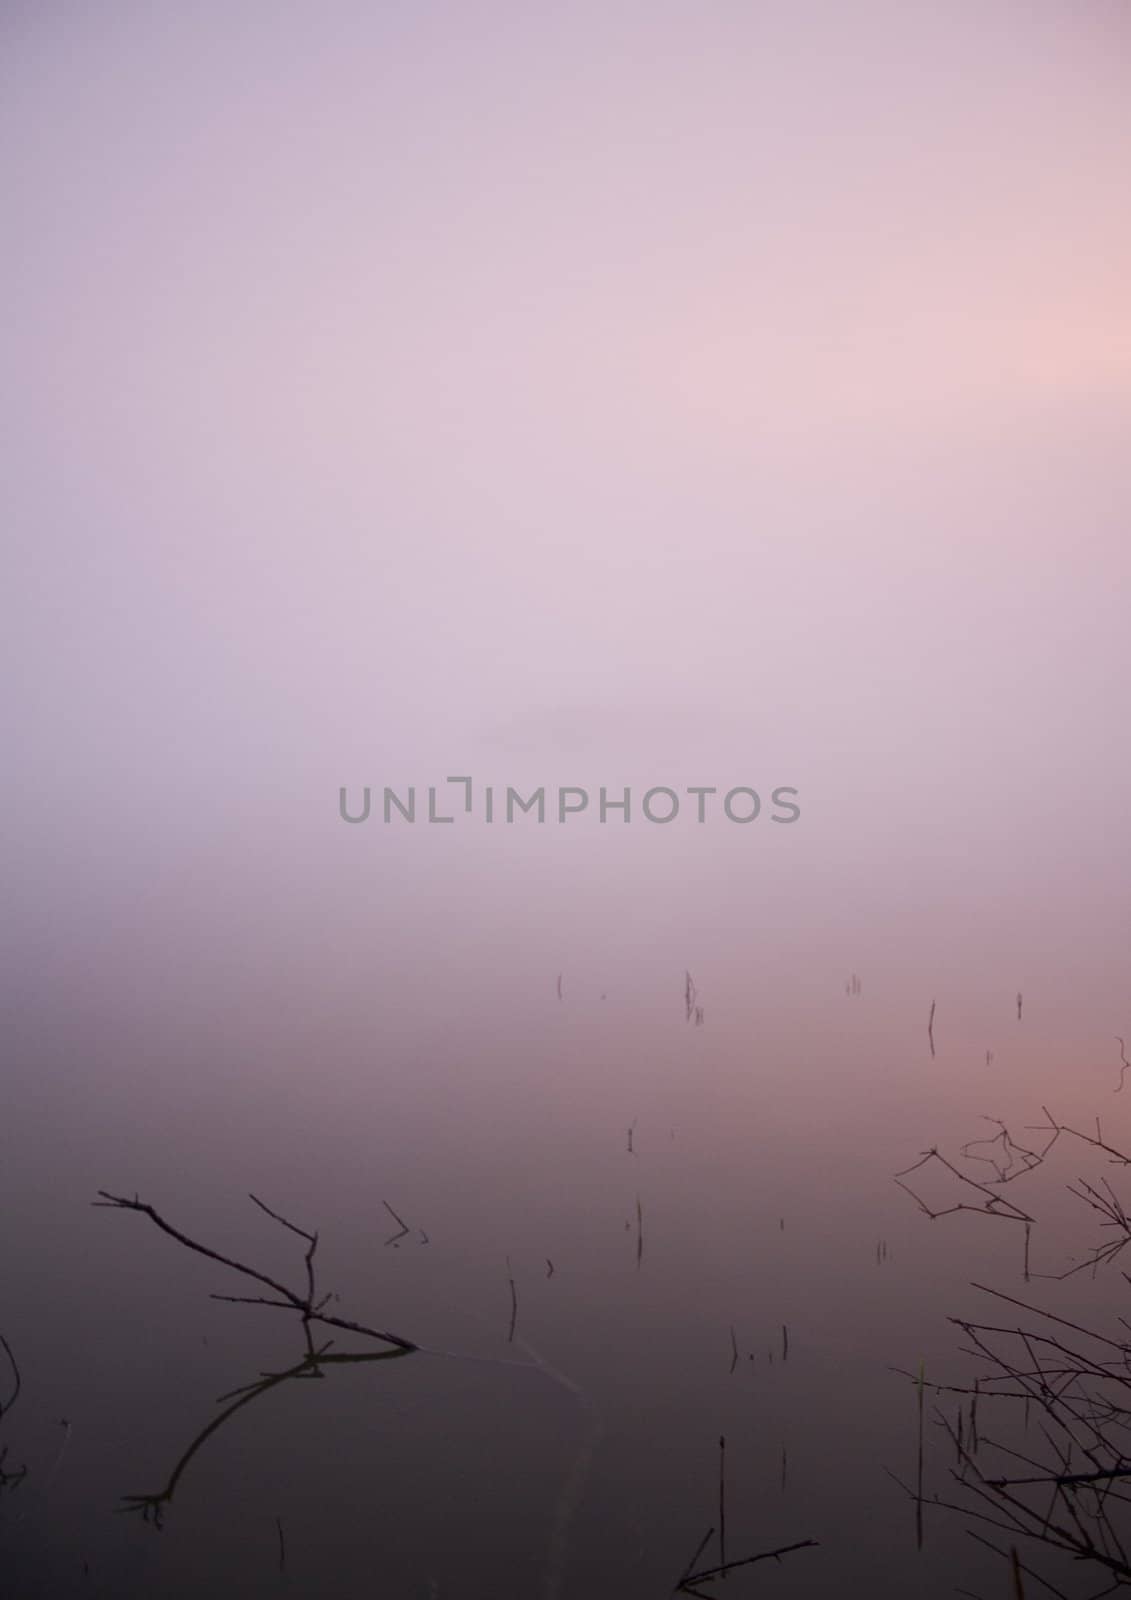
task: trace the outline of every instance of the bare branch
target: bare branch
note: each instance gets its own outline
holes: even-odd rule
[[[299,1312],[305,1325],[314,1322],[345,1329],[378,1339],[407,1353],[418,1348],[415,1344],[395,1334],[329,1315],[321,1310],[329,1297],[316,1300],[316,1288],[313,1262],[319,1235],[304,1230],[272,1210],[254,1195],[249,1196],[261,1210],[288,1229],[309,1242],[305,1257],[307,1292],[303,1295],[265,1274],[194,1240],[169,1223],[153,1206],[143,1202],[135,1195],[133,1199],[115,1195],[107,1191],[99,1191],[101,1199],[92,1204],[140,1212],[150,1218],[157,1227],[188,1249],[217,1262],[271,1289],[281,1299],[273,1300],[262,1297],[212,1296],[230,1302],[259,1304]]]

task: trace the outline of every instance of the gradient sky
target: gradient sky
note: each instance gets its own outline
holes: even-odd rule
[[[411,968],[449,951],[452,973],[488,944],[553,970],[585,955],[629,962],[626,927],[672,930],[671,967],[770,922],[841,969],[870,939],[895,963],[1004,950],[1007,967],[1126,960],[1128,453],[1131,114],[1128,13],[1120,4],[784,4],[3,6],[0,138],[5,167],[6,888],[15,970],[45,985],[137,981],[167,946],[185,963],[271,960],[317,993],[355,938],[378,937]],[[482,782],[796,784],[805,809],[797,829],[526,832],[499,841],[342,828],[338,785],[433,783],[456,771]]]

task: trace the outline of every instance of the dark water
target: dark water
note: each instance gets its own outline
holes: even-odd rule
[[[970,1373],[949,1315],[985,1312],[971,1279],[1104,1319],[1118,1298],[1119,1273],[1023,1286],[1022,1232],[1009,1221],[963,1214],[930,1222],[890,1179],[936,1140],[953,1156],[963,1140],[994,1135],[982,1113],[1008,1118],[1017,1135],[1054,1093],[1065,1121],[1096,1103],[1114,1118],[1119,1051],[1081,1033],[1077,1082],[1049,1060],[1070,1048],[1050,1013],[1017,1023],[1010,991],[939,1011],[932,1060],[921,996],[829,974],[755,982],[701,969],[702,1024],[687,1020],[681,971],[665,985],[629,963],[600,989],[584,971],[521,993],[500,985],[498,1011],[436,985],[428,1021],[402,1019],[327,1060],[280,1036],[276,1074],[152,1076],[116,1069],[110,1039],[100,1063],[26,1054],[13,1078],[5,1121],[5,1231],[3,1330],[19,1363],[23,1392],[2,1423],[10,1460],[28,1473],[0,1499],[4,1574],[13,1595],[633,1596],[667,1596],[719,1514],[720,1436],[724,1436],[727,1560],[813,1539],[817,1546],[709,1582],[711,1592],[793,1595],[1003,1593],[1007,1569],[967,1537],[960,1517],[929,1509],[920,1553],[911,1501],[889,1475],[914,1483],[917,1389],[893,1368],[948,1382]],[[320,1237],[315,1260],[327,1312],[398,1334],[421,1348],[397,1359],[339,1361],[266,1387],[204,1438],[224,1395],[302,1362],[302,1325],[290,1311],[210,1300],[210,1293],[271,1293],[187,1251],[135,1211],[91,1208],[97,1188],[148,1201],[187,1234],[303,1292],[305,1244],[253,1206],[248,1191]],[[1031,1264],[1054,1271],[1086,1254],[1096,1230],[1062,1190],[1090,1153],[1081,1147],[1022,1180],[1042,1204]],[[935,1421],[927,1427],[927,1493],[945,1489],[951,1454]],[[385,1346],[337,1328],[312,1331],[334,1356],[371,1356]],[[124,1496],[161,1496],[182,1464],[158,1526],[122,1509]],[[924,1175],[920,1191],[934,1210],[957,1197],[953,1179]],[[699,1569],[721,1563],[717,1531]]]

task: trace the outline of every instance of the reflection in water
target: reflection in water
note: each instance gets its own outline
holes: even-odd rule
[[[174,1466],[163,1488],[155,1492],[124,1495],[125,1510],[141,1512],[144,1519],[161,1529],[165,1507],[171,1503],[179,1481],[201,1446],[240,1410],[281,1384],[298,1379],[321,1379],[327,1376],[326,1369],[338,1365],[358,1365],[403,1358],[412,1352],[407,1346],[383,1351],[356,1353],[331,1353],[330,1342],[316,1349],[310,1342],[309,1323],[303,1323],[308,1345],[307,1353],[293,1366],[281,1372],[264,1374],[256,1380],[219,1397],[219,1404],[227,1400],[233,1401],[194,1437]],[[280,1562],[285,1566],[285,1541],[280,1529]]]
[[[1023,1559],[1017,1545],[1026,1541],[1104,1572],[1103,1595],[1131,1585],[1131,1564],[1126,1547],[1129,1498],[1119,1487],[1131,1477],[1131,1342],[986,1285],[973,1287],[1024,1314],[1028,1321],[1007,1325],[953,1318],[967,1339],[966,1351],[989,1367],[969,1382],[928,1382],[923,1361],[910,1377],[916,1389],[917,1441],[915,1486],[897,1481],[914,1502],[917,1546],[924,1545],[924,1508],[955,1510],[976,1523],[974,1538],[1009,1562],[1018,1595],[1028,1575],[1062,1596],[1048,1572]],[[1131,1158],[1105,1137],[1098,1118],[1094,1134],[1059,1122],[1044,1107],[1044,1122],[1021,1140],[998,1118],[995,1134],[965,1141],[953,1161],[934,1146],[894,1179],[931,1220],[963,1212],[1022,1225],[1024,1232],[1023,1276],[1062,1281],[1113,1262],[1131,1242],[1131,1220],[1108,1177],[1079,1178],[1067,1188],[1111,1234],[1062,1272],[1032,1271],[1030,1254],[1035,1215],[1002,1195],[1001,1190],[1043,1167],[1062,1139],[1114,1165],[1131,1166]],[[300,1318],[306,1350],[292,1366],[267,1373],[219,1398],[226,1407],[193,1437],[159,1490],[123,1496],[126,1506],[160,1529],[181,1478],[206,1441],[252,1402],[290,1381],[326,1378],[331,1368],[399,1359],[422,1349],[403,1337],[328,1312],[331,1295],[318,1290],[316,1267],[319,1238],[250,1195],[258,1208],[303,1242],[304,1285],[301,1290],[191,1238],[142,1200],[100,1191],[99,1206],[140,1212],[184,1248],[218,1262],[271,1293],[256,1295],[215,1294],[213,1299],[290,1311]],[[719,1437],[718,1517],[675,1582],[675,1593],[703,1596],[709,1585],[735,1571],[818,1544],[806,1538],[733,1560],[727,1557],[726,1437]],[[557,1593],[564,1565],[566,1535],[591,1462],[600,1420],[580,1451],[559,1503],[546,1593]],[[925,1399],[929,1389],[935,1400],[930,1419],[953,1451],[950,1493],[926,1490]],[[316,1347],[311,1327],[315,1324],[365,1335],[389,1347],[378,1351],[333,1351],[331,1339]],[[936,1172],[954,1192],[931,1204],[906,1178]],[[8,1341],[0,1338],[11,1371],[12,1391],[0,1409],[0,1419],[10,1411],[21,1391],[21,1375]],[[538,1370],[591,1406],[585,1395],[520,1340]],[[511,1305],[507,1344],[515,1343],[519,1301],[510,1257],[506,1258]],[[0,1487],[16,1487],[26,1469],[5,1470],[6,1449],[0,1453]],[[281,1519],[276,1518],[279,1570],[286,1567],[286,1540]],[[642,1207],[637,1196],[636,1266],[643,1254]],[[789,1360],[789,1329],[781,1324],[781,1361]],[[737,1337],[731,1326],[731,1374],[738,1363]],[[780,1470],[785,1488],[787,1455],[783,1445]],[[1010,1536],[1005,1544],[988,1536],[995,1529]],[[944,1397],[958,1397],[957,1410],[946,1410]],[[963,1166],[981,1166],[984,1175],[974,1178]],[[408,1226],[385,1204],[405,1233]],[[718,1559],[706,1556],[714,1540]]]
[[[1100,1320],[1098,1271],[1117,1262],[1131,1241],[1131,1222],[1111,1169],[1131,1166],[1131,1159],[1102,1123],[1067,1122],[1045,1109],[1036,1127],[1020,1126],[1021,1119],[986,1117],[982,1134],[931,1147],[896,1174],[897,1191],[915,1203],[921,1220],[951,1218],[954,1242],[979,1248],[984,1234],[1001,1253],[975,1290],[1006,1310],[1000,1319],[964,1315],[951,1319],[962,1335],[962,1354],[947,1346],[893,1368],[911,1385],[913,1402],[902,1417],[909,1470],[892,1471],[912,1510],[903,1554],[891,1570],[876,1572],[874,1594],[897,1593],[920,1543],[925,1566],[941,1561],[957,1527],[968,1526],[979,1548],[1007,1564],[1015,1595],[1037,1583],[1046,1592],[1081,1600],[1131,1587],[1127,1482],[1131,1477],[1131,1323]],[[588,1568],[602,1539],[621,1539],[636,1515],[622,1504],[625,1483],[646,1466],[644,1458],[619,1459],[624,1415],[608,1430],[609,1398],[597,1402],[598,1369],[584,1371],[579,1342],[586,1322],[573,1326],[572,1377],[536,1350],[575,1312],[606,1319],[613,1299],[573,1302],[585,1264],[566,1235],[554,1252],[564,1271],[542,1256],[537,1274],[531,1270],[535,1233],[505,1258],[505,1289],[494,1275],[495,1340],[477,1349],[447,1349],[434,1342],[435,1321],[408,1295],[414,1338],[340,1314],[335,1297],[319,1286],[320,1236],[252,1194],[252,1203],[299,1248],[299,1273],[265,1271],[251,1258],[201,1242],[143,1199],[102,1190],[96,1205],[140,1214],[183,1252],[195,1254],[241,1278],[248,1293],[215,1292],[215,1301],[280,1310],[297,1319],[304,1347],[291,1360],[268,1357],[256,1377],[218,1397],[218,1412],[196,1431],[156,1487],[121,1495],[122,1508],[161,1529],[191,1463],[199,1463],[201,1449],[260,1398],[296,1383],[392,1360],[423,1378],[411,1404],[444,1415],[444,1367],[540,1377],[579,1408],[574,1422],[545,1412],[529,1434],[546,1470],[529,1508],[540,1502],[542,1526],[530,1519],[530,1576],[499,1592],[545,1597],[615,1592]],[[649,1564],[632,1574],[623,1543],[615,1558],[617,1592],[642,1596],[671,1592],[701,1597],[722,1592],[825,1593],[836,1586],[845,1526],[830,1503],[809,1502],[816,1446],[836,1453],[844,1425],[821,1415],[830,1391],[808,1405],[809,1389],[823,1382],[810,1312],[801,1307],[773,1317],[774,1347],[765,1356],[751,1352],[753,1300],[735,1321],[721,1323],[720,1366],[730,1389],[716,1456],[688,1474],[682,1501],[690,1560],[668,1549],[666,1578],[656,1588],[656,1568],[663,1566],[649,1548],[665,1530],[643,1519],[637,1561]],[[634,1284],[656,1285],[658,1262],[671,1269],[670,1235],[680,1213],[654,1188],[635,1190],[636,1176],[672,1147],[644,1117],[633,1117],[625,1140],[626,1117],[610,1128],[610,1150],[623,1166],[624,1198],[636,1211],[618,1271]],[[271,1504],[270,1465],[279,1421],[264,1427],[265,1412],[250,1438],[233,1442],[235,1454],[250,1451],[249,1480],[265,1475],[256,1502],[268,1512],[273,1548],[259,1553],[260,1569],[247,1591],[266,1593],[273,1572],[292,1582],[309,1554],[306,1538],[291,1539],[303,1505],[315,1519],[326,1518],[327,1481],[316,1473],[295,1502]],[[752,1430],[765,1433],[772,1388],[788,1384],[792,1395],[777,1424],[796,1430],[806,1526],[783,1527],[784,1502],[760,1506],[752,1519],[749,1470]],[[451,1425],[452,1483],[459,1483],[463,1456],[477,1430],[488,1440],[498,1427],[509,1432],[529,1398],[519,1402],[485,1385],[473,1410]],[[364,1500],[381,1474],[397,1473],[407,1440],[382,1431],[380,1448],[343,1456],[337,1488],[352,1483]],[[393,1262],[402,1283],[437,1281],[429,1266],[458,1259],[445,1254],[450,1218],[431,1250],[384,1256],[380,1227],[375,1234],[376,1256]],[[1097,1172],[1074,1172],[1064,1195],[1074,1227],[1046,1214],[1041,1185],[1054,1171],[1054,1157],[1095,1162]],[[798,1249],[792,1213],[787,1234],[776,1211],[766,1222],[757,1260],[768,1263],[770,1238],[790,1254]],[[773,1441],[774,1489],[784,1496],[793,1480],[794,1449],[780,1433]],[[672,1430],[672,1451],[686,1451],[708,1419],[696,1400]],[[0,1411],[2,1422],[28,1387],[7,1338],[0,1339],[10,1378]],[[403,1237],[429,1237],[411,1223],[422,1202],[413,1194],[401,1209],[382,1203]],[[419,1462],[405,1473],[406,1494],[414,1481],[422,1484],[421,1535],[427,1541],[434,1509]],[[1045,1306],[1041,1296],[1012,1289],[1017,1278],[1041,1281],[1073,1298]],[[333,1440],[343,1424],[340,1384],[338,1400],[319,1406],[323,1435]],[[447,1530],[419,1547],[429,1567],[458,1547]],[[418,1581],[439,1595],[460,1594],[458,1576],[431,1577],[425,1568]],[[848,1487],[845,1513],[850,1525],[877,1493]],[[608,1356],[618,1381],[632,1383],[636,1349]],[[1080,1249],[1078,1215],[1080,1206],[1101,1226],[1100,1239]],[[867,1247],[872,1268],[889,1266],[888,1237],[872,1235]],[[15,1487],[26,1475],[0,1452],[0,1487]],[[215,1485],[205,1500],[183,1506],[189,1523],[217,1505]],[[478,1516],[478,1482],[466,1477],[467,1519]],[[691,1384],[698,1376],[674,1349],[671,1356]],[[382,1385],[394,1409],[409,1391]],[[404,1561],[391,1593],[415,1596],[403,1581]],[[643,1250],[645,1198],[649,1205],[649,1250]],[[372,1402],[356,1393],[349,1405],[359,1413]],[[697,1544],[694,1523],[713,1499],[718,1512],[703,1514]],[[122,1580],[121,1594],[142,1593],[143,1586]],[[379,1552],[393,1530],[374,1529]],[[338,1333],[352,1336],[345,1350],[333,1346]],[[526,1537],[517,1519],[505,1537]],[[975,1216],[991,1220],[989,1229],[968,1221]],[[642,1372],[650,1353],[637,1346]],[[608,1518],[602,1534],[592,1519]],[[129,1431],[140,1434],[140,1412]],[[604,1226],[616,1215],[603,1209]]]
[[[256,1191],[222,1226],[192,1222],[199,1180],[161,1171],[137,1136],[97,1155],[98,1167],[136,1165],[128,1192],[98,1190],[99,1207],[139,1213],[146,1227],[95,1219],[82,1203],[99,1179],[63,1170],[57,1206],[59,1253],[46,1313],[20,1321],[34,1277],[27,1271],[4,1330],[21,1370],[0,1349],[5,1414],[20,1394],[17,1460],[32,1469],[5,1532],[6,1577],[21,1600],[231,1591],[268,1600],[278,1587],[349,1600],[377,1573],[391,1599],[651,1600],[664,1594],[808,1596],[999,1593],[1004,1561],[1030,1597],[1038,1577],[1072,1600],[1131,1583],[1125,1558],[1131,1349],[1110,1292],[1131,1233],[1118,1175],[1128,1163],[1113,1114],[1094,1127],[1080,1108],[1118,1088],[1119,1059],[1107,1028],[1091,1084],[1073,1097],[1045,1064],[1064,1052],[1038,1042],[1011,1056],[1015,984],[1005,989],[1000,1028],[940,993],[934,1069],[924,1036],[931,991],[918,984],[876,1017],[873,982],[845,987],[843,964],[826,1006],[721,1005],[712,973],[712,1028],[695,1029],[682,964],[657,1004],[553,992],[498,1025],[497,1053],[435,1069],[418,1057],[390,1114],[383,1082],[354,1082],[339,1131],[314,1119],[302,1132],[330,1224],[300,1226],[292,1144],[246,1146],[240,1125],[207,1168],[208,1187]],[[194,1258],[213,1294],[187,1325],[174,1297]],[[61,1471],[50,1471],[60,1411],[79,1419]],[[234,1379],[217,1366],[217,1327],[239,1352]],[[434,1122],[420,1108],[442,1087],[451,1114]],[[1081,1206],[1103,1231],[1080,1247]],[[987,1041],[1005,1065],[984,1071]],[[374,1384],[366,1366],[395,1359]]]
[[[7,1398],[0,1402],[0,1423],[14,1406],[19,1396],[22,1384],[19,1368],[14,1355],[6,1338],[0,1333],[0,1343],[9,1366],[12,1386]],[[8,1468],[7,1463],[10,1446],[6,1443],[0,1443],[0,1491],[13,1489],[21,1483],[26,1475],[26,1466],[22,1465],[17,1468]]]
[[[903,1486],[914,1501],[919,1542],[925,1505],[956,1511],[975,1523],[973,1538],[1010,1564],[1015,1595],[1024,1596],[1023,1577],[1030,1576],[1055,1595],[1106,1595],[1131,1587],[1131,1497],[1123,1491],[1131,1474],[1131,1321],[1120,1315],[1106,1331],[981,1283],[971,1287],[1024,1317],[1010,1323],[951,1318],[967,1339],[963,1350],[979,1363],[979,1375],[966,1383],[927,1384],[923,1364],[913,1378],[918,1394],[919,1442],[916,1488]],[[1113,1262],[1131,1243],[1131,1218],[1107,1176],[1079,1177],[1066,1190],[1096,1217],[1106,1236],[1061,1271],[1033,1271],[1030,1252],[1035,1216],[992,1191],[1041,1169],[1062,1137],[1116,1167],[1131,1166],[1131,1157],[1106,1139],[1097,1116],[1094,1134],[1061,1123],[1043,1106],[1044,1123],[1031,1131],[1042,1135],[1035,1149],[1016,1140],[999,1118],[995,1136],[963,1144],[959,1159],[991,1166],[993,1175],[977,1182],[934,1148],[895,1179],[931,1219],[962,1211],[1022,1223],[1024,1232],[1023,1278],[1063,1282]],[[923,1483],[923,1401],[928,1386],[936,1398],[933,1419],[953,1450],[949,1490],[925,1495]],[[981,1205],[964,1198],[933,1208],[902,1179],[935,1163],[959,1185],[958,1194],[981,1194]],[[1038,1568],[1023,1560],[1018,1545],[1037,1545],[1054,1556]],[[957,1408],[946,1408],[942,1397],[957,1397]],[[1072,1581],[1084,1567],[1085,1589]]]
[[[139,1512],[160,1529],[165,1508],[172,1500],[179,1480],[204,1442],[242,1409],[279,1385],[292,1380],[325,1378],[328,1366],[355,1365],[405,1357],[417,1348],[405,1339],[331,1314],[324,1309],[335,1296],[318,1293],[315,1261],[319,1240],[317,1232],[309,1232],[271,1209],[254,1195],[248,1197],[268,1216],[305,1241],[305,1291],[298,1291],[263,1273],[190,1238],[136,1196],[131,1199],[99,1190],[101,1198],[95,1205],[137,1211],[149,1217],[160,1229],[188,1249],[216,1261],[271,1290],[276,1297],[213,1295],[214,1299],[243,1304],[261,1305],[299,1313],[306,1350],[301,1360],[283,1372],[265,1374],[255,1381],[220,1397],[233,1402],[197,1434],[176,1463],[164,1487],[157,1492],[125,1495],[126,1509]],[[317,1349],[313,1343],[311,1323],[367,1335],[391,1346],[389,1350],[361,1353],[331,1353],[331,1340]],[[285,1566],[285,1538],[279,1524],[280,1564]]]
[[[219,1397],[224,1409],[199,1430],[180,1455],[161,1489],[123,1495],[124,1510],[138,1513],[159,1531],[182,1477],[204,1444],[246,1407],[289,1381],[325,1379],[330,1368],[396,1360],[418,1353],[470,1360],[453,1352],[428,1351],[402,1337],[336,1316],[324,1310],[333,1295],[318,1293],[315,1260],[320,1236],[298,1226],[252,1194],[248,1196],[264,1213],[304,1241],[305,1288],[299,1292],[270,1275],[192,1239],[146,1202],[100,1190],[99,1206],[140,1212],[186,1249],[216,1261],[273,1292],[274,1297],[213,1294],[211,1298],[232,1303],[264,1306],[299,1313],[306,1348],[301,1358],[285,1370],[261,1373],[256,1379]],[[590,1401],[577,1387],[543,1360],[524,1339],[518,1341],[531,1358],[531,1368],[574,1395],[591,1415],[592,1423],[558,1499],[543,1591],[546,1596],[559,1594],[563,1578],[569,1529],[590,1468],[601,1425]],[[720,1436],[719,1526],[709,1528],[675,1583],[672,1593],[703,1597],[703,1585],[727,1577],[730,1573],[816,1545],[816,1539],[804,1539],[736,1559],[727,1559],[726,1518],[725,1438]],[[371,1352],[334,1352],[331,1339],[315,1347],[311,1329],[315,1323],[368,1335],[391,1347]],[[512,1306],[506,1343],[515,1343],[519,1302],[509,1256],[506,1263]],[[286,1540],[281,1518],[275,1517],[279,1570],[286,1570]],[[637,1196],[636,1266],[640,1266],[643,1250],[642,1207]],[[717,1539],[718,1559],[713,1565],[702,1565],[712,1541]],[[783,1360],[788,1357],[788,1330],[782,1326]],[[385,1206],[407,1233],[403,1221],[386,1201]],[[12,1360],[18,1394],[19,1375]]]

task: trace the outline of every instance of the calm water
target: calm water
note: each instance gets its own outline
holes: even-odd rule
[[[235,1027],[202,1014],[193,1048],[152,1028],[143,985],[122,984],[80,1053],[63,1047],[91,1023],[78,999],[56,1000],[27,1032],[5,1118],[6,1243],[4,1331],[19,1361],[24,1388],[3,1437],[28,1477],[0,1501],[5,1572],[18,1596],[109,1595],[666,1596],[719,1513],[719,1435],[725,1435],[727,1558],[814,1538],[819,1546],[724,1580],[735,1594],[952,1594],[955,1583],[997,1594],[1005,1577],[947,1513],[928,1514],[924,1552],[916,1552],[913,1508],[884,1470],[911,1482],[916,1448],[915,1389],[891,1368],[954,1379],[966,1372],[948,1315],[981,1313],[970,1279],[1024,1294],[1017,1226],[966,1215],[930,1222],[890,1180],[937,1139],[947,1150],[990,1132],[981,1114],[1006,1117],[1017,1136],[1051,1098],[1064,1118],[1115,1117],[1118,1051],[1061,985],[1053,1005],[1032,991],[1019,1024],[1008,979],[948,978],[930,1058],[925,990],[889,973],[807,970],[796,949],[744,972],[725,958],[696,968],[703,1023],[686,1020],[684,974],[644,950],[600,971],[543,969],[502,935],[462,986],[434,966],[425,1005],[380,971],[341,995],[334,1053],[318,1052],[318,1028],[283,982]],[[184,1467],[159,1529],[119,1510],[124,1495],[157,1494],[230,1392],[301,1361],[302,1333],[288,1312],[209,1299],[260,1290],[182,1249],[139,1214],[89,1207],[99,1187],[147,1199],[190,1235],[301,1288],[303,1244],[249,1204],[248,1190],[321,1236],[316,1261],[331,1312],[397,1332],[422,1348],[401,1360],[338,1364],[264,1390],[203,1441]],[[1094,1242],[1095,1228],[1058,1195],[1086,1160],[1063,1152],[1025,1183],[1042,1205],[1033,1263],[1056,1271]],[[1044,1304],[1107,1313],[1118,1274],[1039,1286]],[[162,1006],[194,1004],[192,973],[166,955],[148,957]],[[928,1433],[928,1489],[945,1487],[949,1452]],[[326,1329],[341,1355],[376,1349],[364,1338]],[[924,1179],[928,1204],[954,1200],[953,1184]],[[717,1538],[699,1567],[719,1564]]]

